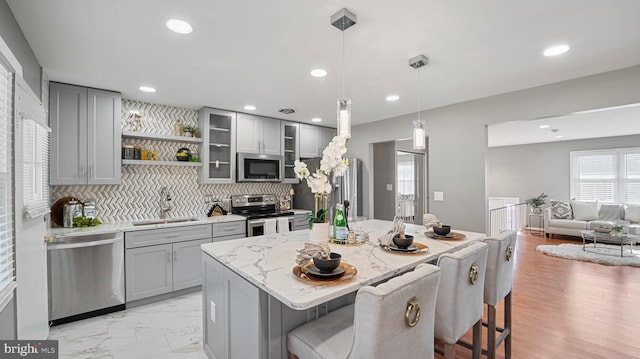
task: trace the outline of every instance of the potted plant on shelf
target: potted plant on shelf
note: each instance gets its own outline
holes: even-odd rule
[[[182,129],[183,133],[183,136],[188,137],[192,137],[195,132],[195,128],[194,127],[189,125],[185,125]]]
[[[329,223],[332,219],[327,216],[329,212],[329,205],[328,201],[332,188],[331,180],[333,176],[342,176],[349,165],[348,160],[342,157],[347,152],[346,143],[348,138],[344,136],[335,136],[329,144],[323,151],[323,156],[320,163],[320,168],[317,168],[314,173],[311,173],[304,162],[295,161],[294,171],[299,179],[305,179],[308,186],[314,194],[315,204],[314,212],[309,215],[309,222],[310,228],[318,237],[323,236],[325,241],[331,235],[329,232]]]
[[[531,205],[531,212],[535,214],[539,214],[543,212],[541,207],[546,203],[546,199],[548,198],[548,194],[547,196],[544,192],[539,195],[535,197],[532,197],[526,200],[526,202],[530,207]]]

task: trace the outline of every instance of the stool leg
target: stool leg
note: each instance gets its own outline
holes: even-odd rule
[[[445,343],[444,346],[444,359],[455,359],[455,344],[451,344]]]
[[[473,339],[472,358],[475,359],[479,359],[481,355],[482,351],[482,342],[481,338],[482,324],[482,318],[475,323],[473,327]]]
[[[508,334],[505,340],[505,359],[511,359],[511,347],[512,329],[512,325],[511,296],[512,292],[509,292],[505,298],[505,306],[504,310],[505,316],[505,330],[508,330]]]
[[[487,359],[495,359],[496,355],[496,310],[495,306],[488,305],[488,316],[487,327],[488,331],[487,344]]]

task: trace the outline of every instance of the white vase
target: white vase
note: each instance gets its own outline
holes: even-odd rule
[[[326,243],[329,239],[329,223],[313,223],[312,227],[310,230],[310,235],[309,239],[311,242],[322,243]]]

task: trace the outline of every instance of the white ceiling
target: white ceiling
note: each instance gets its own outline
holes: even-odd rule
[[[571,140],[640,134],[640,103],[573,113],[565,115],[540,119],[515,121],[488,126],[488,146],[492,147]],[[539,126],[549,126],[543,129]]]
[[[247,104],[256,105],[258,114],[307,122],[313,117],[323,117],[323,125],[335,127],[335,101],[342,93],[342,32],[329,24],[330,16],[345,6],[358,16],[358,23],[344,32],[346,95],[353,100],[353,124],[366,123],[418,111],[418,71],[408,66],[408,59],[422,53],[430,58],[430,64],[422,70],[422,110],[640,64],[640,0],[549,0],[527,1],[499,0],[464,0],[452,1],[418,0],[393,1],[379,0],[233,0],[102,0],[7,0],[9,5],[39,61],[51,80],[120,91],[125,98],[196,109],[204,105],[239,111]],[[163,24],[172,17],[188,20],[196,29],[190,36],[171,33]],[[544,48],[559,43],[569,43],[571,51],[559,57],[547,58],[541,55]],[[309,71],[318,67],[327,68],[328,76],[320,79],[311,77]],[[157,88],[156,94],[144,94],[137,89],[141,84]],[[276,111],[286,107],[295,108],[295,115],[282,115]],[[400,100],[392,103],[384,101],[388,94],[400,94]]]

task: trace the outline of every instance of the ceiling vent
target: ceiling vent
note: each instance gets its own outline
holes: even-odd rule
[[[290,108],[283,108],[278,110],[279,112],[287,115],[295,113],[295,110]]]

